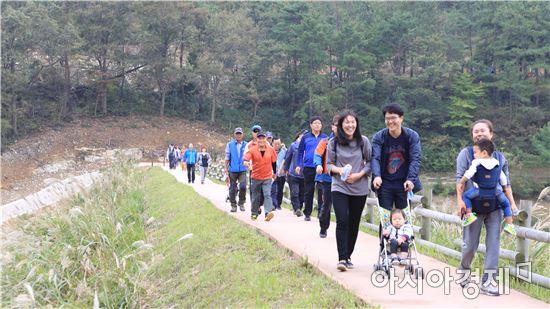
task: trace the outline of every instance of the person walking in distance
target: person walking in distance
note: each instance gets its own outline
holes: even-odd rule
[[[204,184],[208,169],[208,168],[211,163],[212,159],[210,155],[207,151],[207,147],[202,147],[200,152],[198,156],[198,163],[200,168],[201,178],[201,184]]]
[[[267,142],[265,133],[259,132],[257,135],[257,146],[249,148],[249,151],[245,153],[244,159],[244,163],[247,168],[254,167],[251,173],[251,180],[252,204],[251,219],[256,220],[259,214],[258,210],[260,201],[257,197],[261,191],[268,197],[270,196],[272,182],[276,174],[276,164],[277,156],[273,148]],[[267,197],[264,202],[265,212],[265,221],[269,221],[274,217],[272,199]]]
[[[231,212],[237,212],[237,204],[241,211],[245,211],[246,192],[247,182],[246,176],[247,170],[243,160],[247,143],[244,139],[244,136],[242,128],[238,127],[234,131],[234,139],[227,143],[225,150],[225,171],[226,175],[229,179],[229,198],[231,205]],[[238,204],[236,198],[237,190],[239,194]]]
[[[315,188],[315,183],[316,167],[314,161],[314,156],[315,150],[321,140],[327,138],[327,134],[321,133],[322,123],[320,116],[314,116],[309,119],[311,131],[312,132],[304,134],[299,145],[297,155],[297,160],[296,175],[303,171],[304,183],[304,209],[305,221],[311,221],[310,217],[313,210],[313,200]]]
[[[186,164],[187,168],[188,183],[194,183],[195,179],[195,165],[197,161],[197,151],[194,147],[192,143],[190,143],[184,155],[184,160]]]
[[[307,131],[305,130],[300,130],[295,137],[295,141],[291,144],[287,153],[284,160],[283,167],[284,171],[288,178],[287,181],[289,185],[291,197],[291,203],[293,208],[294,214],[298,217],[302,216],[302,210],[304,202],[304,181],[302,173],[296,173],[297,161],[297,157],[298,147],[303,136]]]
[[[339,115],[334,115],[331,124],[332,133],[328,138],[321,140],[315,151],[314,160],[317,175],[315,179],[316,179],[318,190],[319,217],[320,231],[319,235],[322,239],[327,237],[327,231],[330,225],[330,221],[332,204],[332,194],[331,189],[332,181],[332,177],[329,173],[326,163],[327,156],[326,155],[326,151],[328,143],[337,134],[337,130]]]
[[[282,142],[280,137],[274,137],[272,143],[273,141],[273,147],[277,155],[277,164],[276,168],[277,174],[275,179],[272,185],[271,196],[273,205],[275,210],[280,210],[282,202],[284,185],[286,181],[283,171],[282,166],[287,150]]]

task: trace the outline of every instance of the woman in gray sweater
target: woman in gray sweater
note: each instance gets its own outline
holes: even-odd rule
[[[332,200],[337,223],[336,230],[337,247],[339,259],[337,270],[344,271],[353,268],[351,258],[357,238],[361,217],[369,190],[369,178],[371,171],[371,145],[368,138],[360,134],[359,118],[351,111],[346,111],[341,114],[338,122],[337,135],[329,143],[327,149],[327,167],[332,177]]]

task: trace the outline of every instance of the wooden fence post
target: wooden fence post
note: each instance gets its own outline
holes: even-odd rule
[[[518,216],[519,225],[527,228],[531,228],[531,219],[532,201],[524,200],[520,200],[520,212]],[[523,237],[517,236],[517,250],[518,254],[516,259],[516,263],[527,262],[529,259],[529,246],[530,240]]]
[[[370,203],[366,202],[366,221],[369,223],[374,224],[374,219],[375,213],[374,206],[368,204]],[[377,198],[375,194],[371,191],[369,195],[369,196],[373,198]],[[376,211],[378,211],[377,209]]]
[[[424,216],[422,218],[422,223],[421,238],[427,241],[430,241],[431,235],[431,218]],[[423,199],[422,202],[422,207],[428,209],[430,209],[432,204],[432,198],[433,190],[431,187],[428,192],[428,194],[427,199]]]

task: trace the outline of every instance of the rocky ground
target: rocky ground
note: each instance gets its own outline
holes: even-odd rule
[[[24,197],[45,187],[52,182],[79,175],[105,167],[111,162],[108,158],[113,156],[116,149],[138,148],[141,152],[143,161],[162,160],[168,143],[185,144],[192,143],[197,147],[205,145],[213,155],[222,153],[224,146],[231,134],[224,134],[214,131],[204,123],[169,117],[150,117],[146,119],[138,117],[108,117],[106,118],[76,120],[60,128],[46,128],[29,136],[25,137],[2,149],[1,162],[1,205],[12,201]]]

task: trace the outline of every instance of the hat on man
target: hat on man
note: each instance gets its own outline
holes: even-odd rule
[[[267,139],[268,138],[273,138],[273,136],[272,132],[268,131],[265,133]]]
[[[259,138],[260,137],[266,137],[266,133],[261,131],[257,133],[257,137]]]
[[[261,126],[259,125],[253,125],[251,129],[251,131],[258,131],[258,132],[262,130]]]
[[[241,133],[241,134],[243,133],[243,129],[241,127],[237,127],[236,129],[235,127],[234,134]]]

